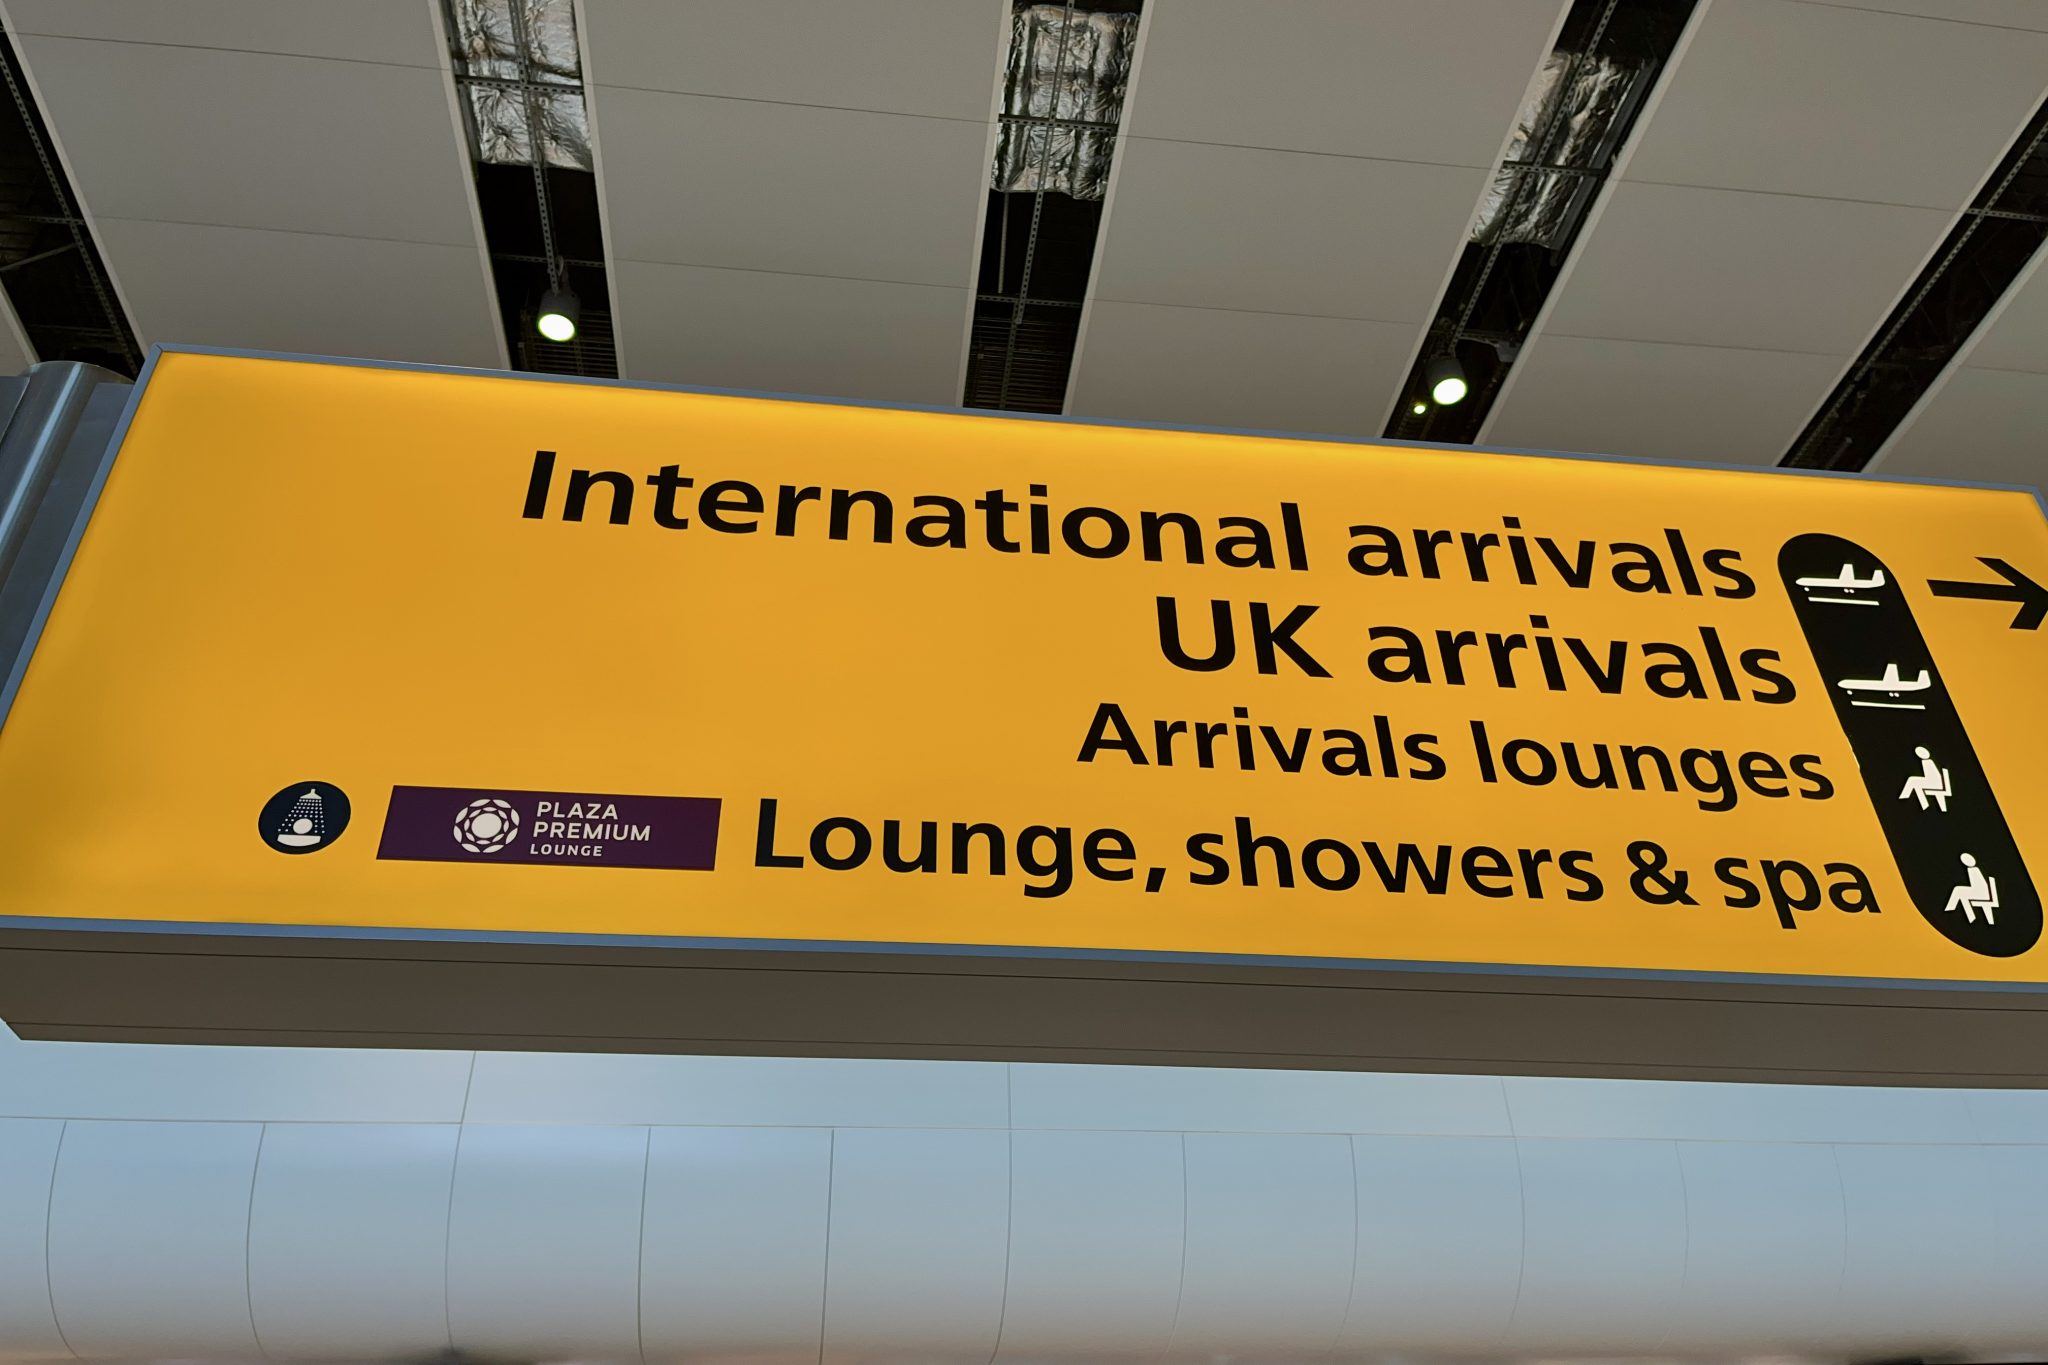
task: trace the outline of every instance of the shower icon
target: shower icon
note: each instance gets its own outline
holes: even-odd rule
[[[324,782],[299,782],[276,793],[265,804],[258,818],[259,833],[274,851],[297,854],[308,853],[326,847],[342,834],[350,817],[350,801],[339,788]]]
[[[275,836],[279,843],[298,848],[317,846],[326,840],[326,821],[324,801],[317,789],[309,787],[295,802]]]

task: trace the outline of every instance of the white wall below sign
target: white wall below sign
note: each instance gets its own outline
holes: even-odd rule
[[[748,1355],[785,1360],[890,1356],[979,1363],[1065,1356],[1277,1360],[1316,1354],[1517,1357],[1608,1354],[1676,1357],[1998,1355],[2048,1348],[2048,1093],[1022,1064],[185,1047],[18,1042],[0,1030],[0,1362],[128,1357],[414,1360],[450,1349],[485,1357],[596,1362]]]

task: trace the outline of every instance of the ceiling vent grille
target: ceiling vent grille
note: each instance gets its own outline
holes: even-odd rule
[[[1017,4],[1004,80],[1001,127],[993,160],[963,403],[970,407],[1053,413],[1063,410],[1138,30],[1139,4]]]

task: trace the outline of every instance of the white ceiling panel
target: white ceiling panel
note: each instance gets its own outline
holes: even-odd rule
[[[871,400],[942,405],[959,403],[959,360],[968,289],[621,261],[613,263],[615,290],[635,318],[646,320],[633,333],[630,353],[633,377],[645,380]]]
[[[24,47],[81,192],[95,217],[143,218],[468,245],[475,239],[443,74],[418,67],[119,42],[28,37]]]
[[[29,0],[6,0],[5,11],[17,33],[103,39],[112,41],[278,53],[387,64],[436,66],[436,40],[430,7],[419,0],[349,0],[343,4],[308,3],[301,0]]]
[[[1916,15],[1955,22],[2048,32],[2048,7],[2035,0],[1802,0],[1807,3],[1837,8],[1854,8],[1888,13]]]
[[[986,124],[607,87],[600,92],[601,133],[612,249],[620,259],[962,287],[970,281],[979,201],[976,193],[987,142]]]
[[[1480,437],[1483,442],[1616,454],[1776,463],[1917,276],[2048,89],[2048,35],[1805,0],[1710,0],[1650,105],[1610,189],[1595,208],[1538,331],[1526,345]],[[1611,384],[1601,384],[1595,362],[1612,366]]]
[[[1889,311],[1897,286],[1913,276],[1953,223],[1954,214],[1912,207],[1676,186],[1617,184],[1598,224],[1597,248],[1584,254],[1548,319],[1545,331],[1559,335],[1661,341],[1729,347],[1755,346],[1836,355],[1854,354]]]
[[[1091,292],[1092,303],[1067,407],[1073,413],[1248,427],[1378,433],[1518,109],[1566,7],[1559,0],[1172,0],[1151,6]],[[1190,369],[1178,374],[1112,343],[1118,337],[1163,348]],[[1312,391],[1309,374],[1339,386],[1335,395]]]
[[[500,365],[483,344],[500,328],[494,301],[475,284],[476,256],[473,247],[112,218],[99,224],[104,248],[115,262],[162,262],[175,268],[129,269],[124,276],[126,298],[137,332],[151,340],[411,361]]]
[[[1127,113],[1126,131],[1132,136],[1490,168],[1496,159],[1512,117],[1563,7],[1551,0],[1196,0],[1153,0],[1140,88]]]
[[[24,62],[86,216],[93,221],[114,282],[143,342],[196,340],[261,349],[296,349],[474,365],[503,364],[503,341],[472,209],[469,165],[429,7],[378,0],[337,12],[337,7],[226,0],[156,7],[113,0],[14,0],[7,9]]]
[[[1823,356],[1559,336],[1527,351],[1515,367],[1511,405],[1497,408],[1482,443],[1517,448],[1621,455],[1658,460],[1773,465],[1811,415],[1815,393],[1825,393],[1838,377],[1843,362]]]
[[[689,0],[592,0],[586,7],[590,42],[605,53],[603,77],[607,85],[986,122],[991,104],[990,62],[997,60],[1007,35],[1003,7],[970,0]]]
[[[1414,330],[1406,325],[1327,317],[1175,307],[1097,300],[1091,310],[1085,347],[1091,363],[1076,379],[1070,408],[1096,417],[1355,436],[1378,436],[1385,422],[1385,393],[1360,390],[1357,374],[1406,365]]]
[[[1952,209],[1966,202],[2048,88],[2048,33],[2019,32],[1798,0],[1714,0],[1656,110],[1641,132],[1624,173],[1629,180],[1725,187]]]
[[[1949,375],[1909,425],[1898,433],[1874,471],[1889,476],[2015,484],[2048,488],[2048,447],[2042,436],[2048,432],[2048,374],[1964,367]]]
[[[1124,160],[1093,293],[1099,300],[1258,310],[1411,323],[1433,309],[1449,252],[1467,226],[1488,172],[1474,168],[1128,138],[1118,153]],[[1432,269],[1412,271],[1388,268],[1395,261],[1430,261]]]
[[[978,227],[987,196],[991,124],[1008,12],[1005,0],[861,0],[835,5],[584,0],[585,57],[607,220],[622,373],[637,378],[907,401],[957,403]]]

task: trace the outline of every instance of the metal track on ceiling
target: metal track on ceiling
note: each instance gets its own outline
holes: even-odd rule
[[[1853,471],[1864,469],[1945,371],[2048,240],[2048,100],[2037,109],[1922,272],[1779,462],[1786,467]]]
[[[141,363],[141,346],[113,288],[109,272],[80,210],[78,197],[53,150],[47,123],[32,99],[11,34],[0,34],[0,75],[4,75],[9,99],[0,106],[0,285],[38,360],[81,360],[134,378]]]

